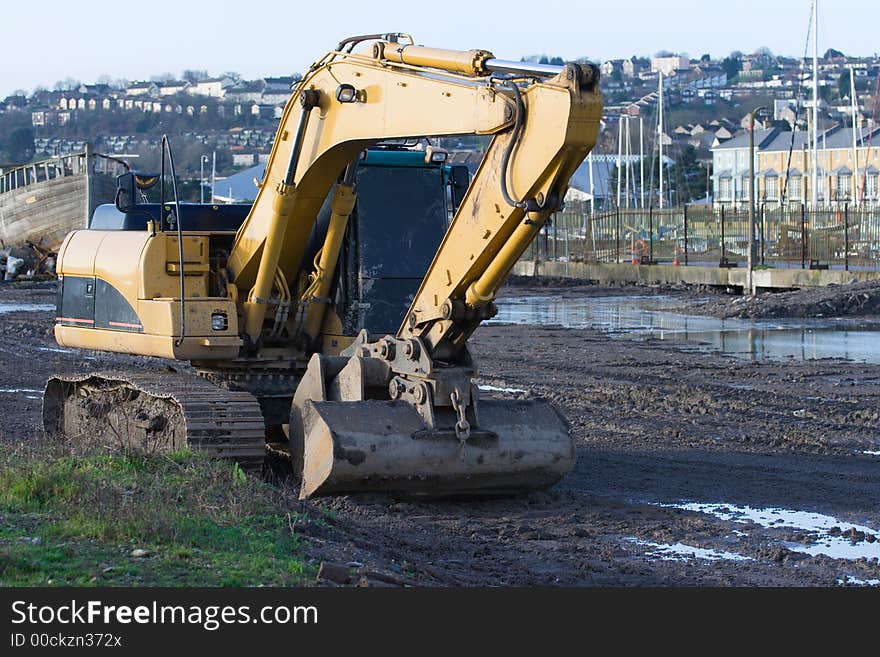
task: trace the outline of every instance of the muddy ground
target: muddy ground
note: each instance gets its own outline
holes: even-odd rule
[[[571,422],[579,459],[572,474],[552,491],[498,499],[416,502],[377,495],[335,497],[301,504],[329,511],[334,521],[301,526],[313,558],[383,572],[394,583],[482,586],[536,585],[833,586],[843,583],[880,583],[880,454],[880,421],[880,366],[832,360],[783,363],[742,361],[712,353],[684,352],[671,342],[615,340],[595,331],[526,326],[494,325],[479,328],[472,345],[481,366],[480,384],[516,390],[486,394],[550,398]],[[52,311],[0,313],[0,436],[4,441],[39,440],[40,391],[50,372],[127,367],[156,367],[157,360],[57,348],[51,335]],[[766,522],[738,522],[730,516],[745,507],[810,512],[831,517],[824,531],[810,531],[779,512]],[[557,293],[592,296],[651,293],[651,289],[610,290],[593,286],[537,287],[513,289],[516,295]],[[53,286],[23,288],[0,285],[0,302],[54,303]],[[826,542],[864,556],[852,560],[812,554]],[[663,294],[679,294],[685,309],[706,292],[664,289]],[[715,515],[668,505],[707,503],[722,505]],[[733,304],[732,297],[717,298],[717,304]]]
[[[826,287],[767,293],[754,296],[738,296],[720,295],[716,298],[687,305],[686,312],[723,318],[747,318],[752,319],[775,318],[814,318],[869,317],[880,315],[880,281],[868,281],[844,285],[830,285]]]

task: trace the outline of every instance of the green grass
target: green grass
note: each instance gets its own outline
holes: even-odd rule
[[[0,586],[79,585],[221,586],[298,585],[314,579],[315,567],[306,563],[303,542],[293,529],[301,514],[288,494],[229,464],[188,452],[151,458],[135,455],[91,456],[75,455],[47,447],[31,448],[2,445],[0,449]],[[147,556],[133,557],[134,549],[146,550]]]

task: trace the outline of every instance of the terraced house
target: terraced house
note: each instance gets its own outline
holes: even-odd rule
[[[880,172],[880,127],[857,130],[854,150],[852,128],[839,126],[819,133],[817,198],[820,205],[828,206],[857,205],[879,208],[878,179]],[[755,130],[755,185],[757,201],[771,205],[799,205],[811,199],[812,170],[811,138],[806,131],[785,131],[774,129]],[[730,207],[747,204],[749,199],[749,137],[747,132],[713,147],[714,205]]]

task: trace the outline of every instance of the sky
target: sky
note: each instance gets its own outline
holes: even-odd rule
[[[293,0],[187,2],[164,0],[136,3],[101,0],[43,0],[34,4],[4,1],[0,16],[0,99],[18,89],[52,88],[56,81],[71,78],[92,83],[103,75],[134,80],[170,72],[176,76],[186,69],[205,69],[214,74],[233,70],[249,78],[300,72],[346,36],[390,31],[411,33],[418,44],[455,49],[483,48],[506,60],[541,53],[571,59],[587,56],[595,60],[651,55],[662,50],[687,53],[695,59],[706,53],[718,58],[736,50],[749,53],[766,46],[779,55],[800,56],[804,53],[812,0],[665,0],[592,1],[588,0],[412,0],[398,3],[343,0],[319,3]],[[876,0],[819,0],[819,54],[832,47],[852,55],[872,55],[879,50],[876,28]]]

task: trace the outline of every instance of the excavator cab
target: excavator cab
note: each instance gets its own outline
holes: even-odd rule
[[[394,333],[401,324],[444,235],[454,209],[450,189],[451,172],[444,159],[432,159],[424,150],[372,149],[364,152],[358,165],[355,180],[357,199],[341,249],[334,278],[332,302],[325,325],[322,353],[336,354],[349,345],[362,330],[377,338]],[[312,261],[310,257],[324,240],[330,215],[329,196],[317,220],[304,261]]]

